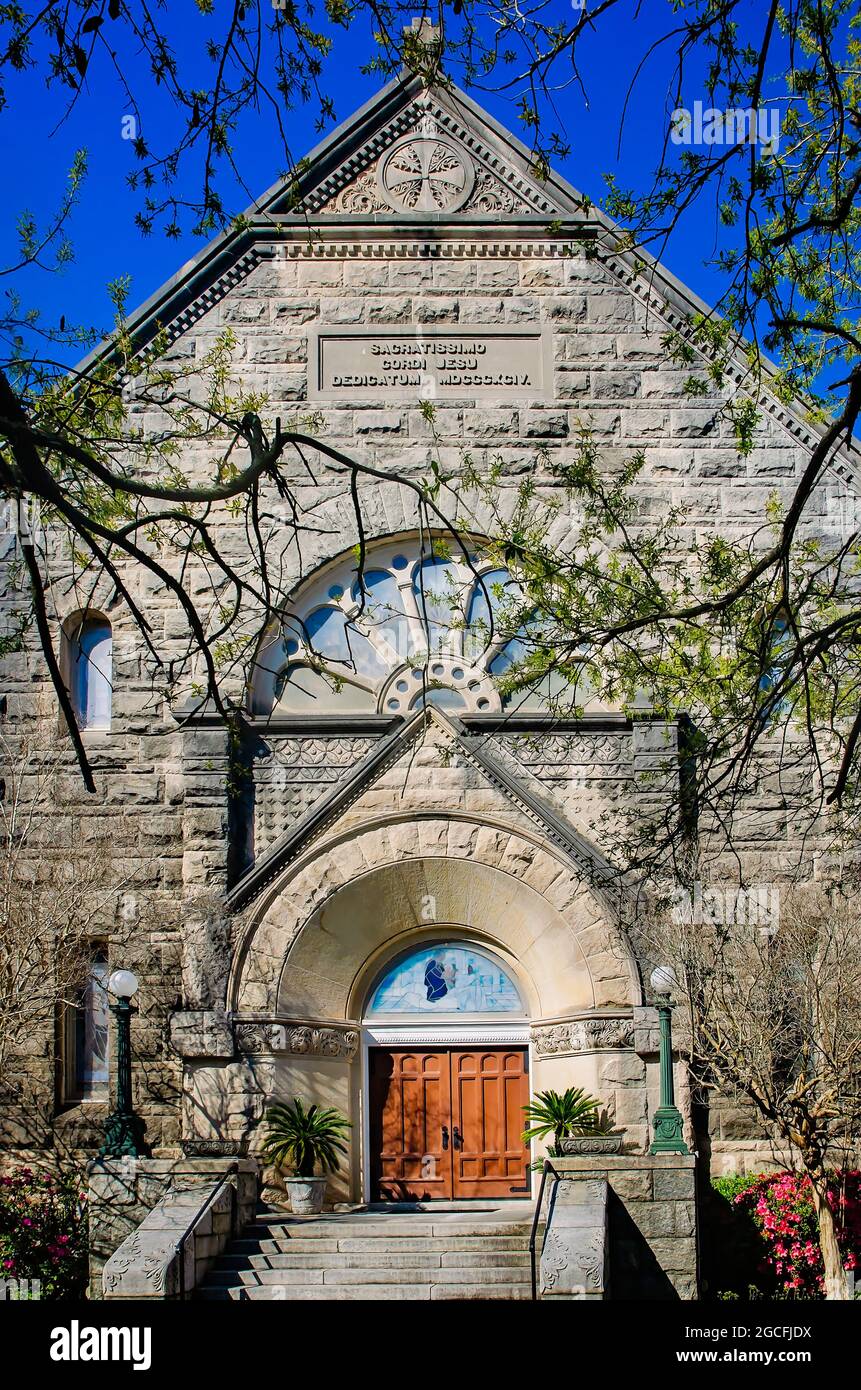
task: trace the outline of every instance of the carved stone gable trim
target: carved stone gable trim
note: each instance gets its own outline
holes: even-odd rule
[[[158,326],[164,333],[168,349],[188,330],[238,285],[263,261],[271,260],[275,254],[275,246],[257,243],[253,245],[221,274],[202,290],[183,308],[165,324]]]
[[[545,195],[511,164],[441,106],[425,98],[410,104],[305,197],[302,207],[309,213],[369,215],[389,212],[397,214],[516,213],[552,215],[558,211]]]
[[[583,876],[604,897],[611,912],[617,909],[625,889],[619,876],[565,819],[518,782],[516,777],[494,757],[487,739],[466,734],[458,721],[449,719],[439,711],[427,710],[411,717],[405,725],[378,741],[358,764],[348,771],[343,781],[332,786],[289,831],[273,844],[227,895],[231,911],[241,910],[312,843],[328,831],[354,805],[373,782],[390,769],[423,734],[428,720],[442,726],[454,749],[531,822],[544,838],[561,850]]]
[[[507,733],[503,732],[494,735],[496,743],[507,751],[517,764],[543,780],[561,776],[572,776],[572,769],[594,768],[601,770],[601,776],[614,775],[626,779],[632,775],[633,739],[629,731],[590,733]]]
[[[255,762],[255,780],[258,790],[255,806],[255,846],[258,854],[263,853],[321,797],[339,783],[366,757],[376,741],[375,736],[326,735],[292,735],[272,737],[267,741],[266,750]]]

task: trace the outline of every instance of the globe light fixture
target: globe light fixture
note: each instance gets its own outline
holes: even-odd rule
[[[651,986],[654,993],[661,996],[668,996],[672,993],[678,982],[675,972],[671,966],[658,966],[652,972],[650,979]]]
[[[656,997],[660,1031],[660,1104],[654,1115],[654,1138],[650,1146],[650,1154],[666,1153],[689,1154],[689,1150],[683,1138],[683,1118],[674,1101],[674,1090],[671,1012],[670,996],[678,983],[673,967],[659,964],[651,973],[650,982],[653,993]]]
[[[109,1006],[116,1019],[116,1091],[114,1107],[106,1122],[104,1142],[100,1150],[100,1157],[122,1158],[127,1156],[140,1157],[149,1153],[144,1139],[145,1127],[143,1121],[134,1111],[132,1097],[131,1054],[131,1015],[136,1012],[130,1001],[139,988],[139,980],[132,970],[119,969],[112,972],[108,981],[108,991],[117,1001]]]
[[[139,982],[136,975],[131,970],[119,969],[111,974],[108,981],[108,991],[119,999],[131,999],[139,988]]]

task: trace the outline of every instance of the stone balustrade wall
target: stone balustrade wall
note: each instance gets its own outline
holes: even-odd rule
[[[555,1176],[549,1176],[546,1200],[547,1221],[540,1263],[540,1297],[575,1299],[697,1299],[698,1291],[697,1215],[695,1157],[671,1154],[586,1154],[552,1160]],[[602,1218],[606,1203],[606,1250]]]
[[[255,1160],[224,1157],[170,1159],[104,1159],[92,1164],[89,1182],[90,1262],[90,1296],[94,1298],[175,1298],[193,1288],[226,1244],[253,1217],[258,1193],[258,1169]],[[194,1232],[186,1239],[182,1272],[176,1247],[190,1226]],[[216,1196],[216,1189],[224,1177],[230,1179]]]

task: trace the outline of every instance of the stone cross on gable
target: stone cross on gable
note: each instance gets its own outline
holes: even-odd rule
[[[440,30],[431,20],[425,17],[413,17],[409,25],[404,27],[403,36],[413,38],[418,42],[429,47],[434,45],[438,45],[440,40]]]
[[[414,17],[409,25],[402,30],[404,41],[402,56],[405,72],[410,71],[422,77],[426,85],[434,80],[442,49],[440,29],[428,19]]]

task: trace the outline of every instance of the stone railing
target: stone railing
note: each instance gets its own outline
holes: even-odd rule
[[[607,1298],[609,1281],[608,1256],[608,1183],[602,1176],[575,1180],[561,1177],[555,1167],[559,1160],[554,1159],[550,1170],[552,1185],[550,1191],[545,1232],[540,1261],[540,1298],[562,1297],[569,1299],[594,1300]]]
[[[593,1154],[550,1159],[552,1170],[548,1173],[545,1235],[539,1265],[539,1296],[543,1299],[558,1297],[570,1299],[695,1299],[697,1295],[697,1265],[695,1157],[672,1154]]]
[[[188,1172],[189,1163],[184,1174],[146,1173],[147,1166],[169,1167],[156,1160],[136,1160],[132,1182],[138,1193],[134,1228],[115,1247],[101,1266],[100,1277],[93,1281],[92,1295],[110,1299],[181,1299],[189,1295],[227,1244],[253,1216],[257,1195],[256,1163],[247,1160],[215,1161],[208,1173]],[[141,1211],[141,1200],[150,1209]]]

